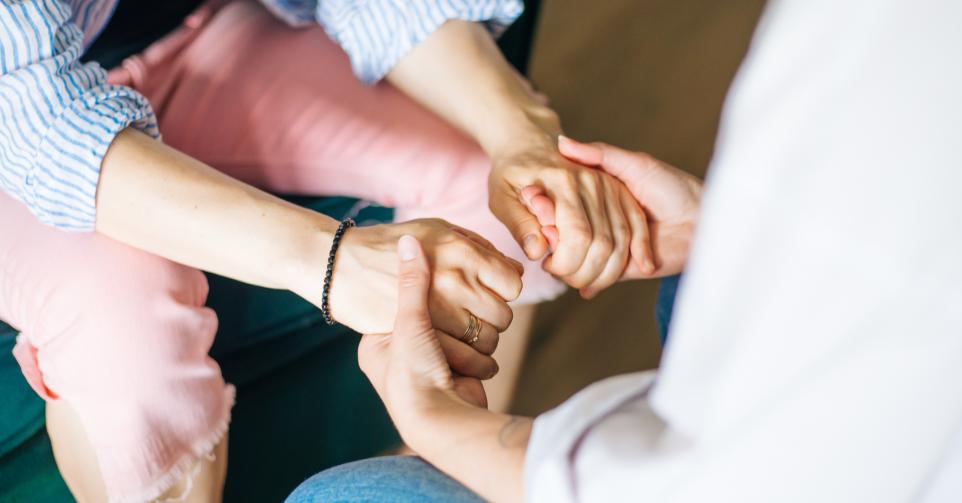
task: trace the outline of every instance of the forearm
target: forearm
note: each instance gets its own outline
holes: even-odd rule
[[[475,139],[489,155],[508,149],[522,137],[543,136],[552,142],[560,130],[557,115],[549,108],[538,102],[526,88],[502,55],[486,29],[477,23],[451,20],[403,57],[387,76],[388,80],[402,91]]]
[[[525,455],[533,421],[529,418],[501,414],[459,403],[455,406],[445,407],[423,416],[416,428],[419,433],[404,435],[405,439],[417,453],[438,468],[487,499],[496,502],[521,501],[523,497],[523,476]]]
[[[97,231],[118,241],[187,265],[249,283],[271,288],[291,289],[313,301],[312,285],[319,285],[336,222],[321,214],[296,206],[232,178],[136,131],[128,129],[119,134],[111,145],[103,161],[97,197]]]

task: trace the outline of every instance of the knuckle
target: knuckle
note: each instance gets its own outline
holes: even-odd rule
[[[554,256],[555,257],[547,271],[557,276],[565,277],[574,274],[580,265],[571,255],[567,255],[559,253]]]
[[[593,237],[591,230],[587,226],[578,224],[579,225],[573,225],[568,229],[568,233],[571,242],[581,248],[587,247]]]
[[[492,311],[493,320],[489,320],[490,325],[497,331],[500,332],[506,330],[513,320],[513,311],[507,304],[502,302],[497,304]]]
[[[459,288],[463,285],[462,276],[460,272],[448,269],[445,269],[434,274],[433,279],[435,287],[442,291],[449,292]]]
[[[583,288],[589,285],[591,280],[583,275],[572,275],[565,278],[565,282],[570,286],[577,289]]]
[[[599,236],[595,238],[595,248],[597,251],[597,260],[606,260],[607,258],[615,248],[615,240],[610,235],[604,234],[606,235]]]
[[[613,238],[611,234],[605,233],[599,235],[595,237],[595,245],[599,251],[598,255],[607,255],[611,252],[614,247],[615,243]]]
[[[618,248],[620,246],[626,246],[626,244],[630,239],[632,233],[631,228],[627,225],[617,225],[614,230],[615,244],[615,248]]]
[[[520,276],[516,275],[512,275],[509,285],[509,293],[511,298],[508,300],[513,300],[517,299],[520,295],[523,289],[523,283]]]
[[[589,264],[593,270],[598,272],[602,271],[607,264],[611,256],[611,252],[610,249],[603,253],[595,254],[589,258]]]
[[[550,169],[547,169],[542,172],[541,177],[545,182],[556,187],[569,188],[576,186],[578,181],[576,174],[573,170],[562,168],[554,168]]]

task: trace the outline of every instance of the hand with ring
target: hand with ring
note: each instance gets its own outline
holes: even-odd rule
[[[507,302],[515,299],[521,291],[521,264],[507,257],[480,235],[439,219],[422,219],[403,223],[353,228],[345,233],[338,250],[330,292],[330,309],[334,319],[361,333],[388,333],[392,327],[398,303],[398,289],[397,242],[401,235],[411,235],[419,241],[431,269],[431,285],[428,301],[429,311],[450,367],[460,375],[486,379],[493,377],[499,368],[491,355],[498,345],[499,333],[511,324],[513,313]]]

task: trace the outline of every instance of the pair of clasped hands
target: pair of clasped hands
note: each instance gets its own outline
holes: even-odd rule
[[[602,143],[585,144],[560,136],[547,154],[539,157],[527,151],[519,157],[496,160],[490,179],[489,195],[492,211],[509,229],[532,261],[545,257],[542,267],[589,298],[621,280],[659,277],[678,273],[684,265],[699,205],[702,181],[645,154],[630,152]],[[458,375],[480,379],[492,378],[499,368],[491,356],[498,344],[498,334],[511,324],[512,312],[507,303],[520,294],[522,266],[475,233],[440,220],[423,220],[383,228],[397,234],[394,242],[404,234],[414,238],[424,252],[430,271],[430,291],[427,308],[448,365]],[[393,315],[403,299],[398,298],[397,282],[365,281],[368,288],[393,289],[365,297],[369,299],[388,299],[370,327],[353,327],[364,334],[390,333],[394,319],[382,320],[381,314]],[[471,312],[482,321],[478,339],[470,345],[463,339]],[[396,260],[389,271],[369,271],[374,275],[397,275]],[[379,310],[368,301],[368,315]]]
[[[653,278],[678,273],[684,265],[699,204],[701,182],[697,178],[642,153],[633,153],[602,143],[585,144],[560,136],[547,154],[531,156],[530,149],[519,157],[496,160],[490,178],[489,194],[491,210],[509,229],[532,261],[544,257],[543,268],[590,298],[616,282],[628,279]],[[500,333],[509,326],[513,315],[508,303],[520,295],[522,265],[505,256],[480,235],[440,220],[420,220],[382,227],[377,233],[395,232],[394,245],[403,234],[413,237],[424,254],[430,273],[430,288],[426,307],[448,365],[457,375],[479,379],[492,378],[499,368],[492,356]],[[354,329],[367,334],[388,334],[395,319],[386,320],[402,302],[396,281],[385,281],[386,277],[398,274],[396,257],[383,271],[366,268],[370,281],[355,283],[366,284],[367,314],[378,313]],[[464,338],[472,313],[481,321],[481,331],[471,345]],[[350,296],[338,293],[335,280],[332,301]],[[338,262],[352,260],[349,250]],[[370,245],[347,248],[366,251]]]

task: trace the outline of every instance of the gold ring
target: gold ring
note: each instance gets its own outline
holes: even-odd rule
[[[482,328],[482,323],[475,317],[476,322],[475,324],[475,328],[472,334],[472,336],[467,342],[467,344],[473,346],[479,339]]]
[[[467,342],[476,332],[480,326],[480,321],[476,316],[469,312],[469,319],[467,327],[464,333],[461,338],[461,342]]]

